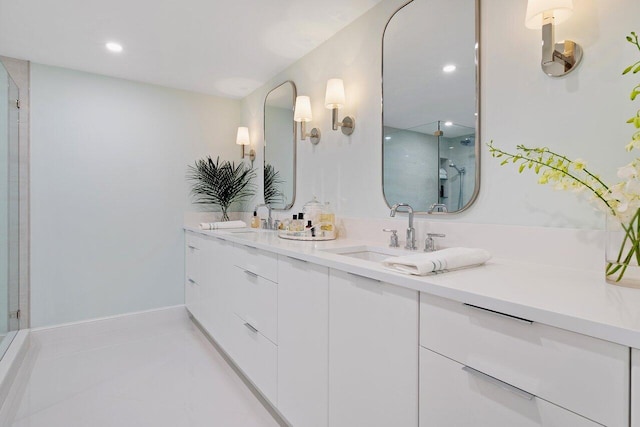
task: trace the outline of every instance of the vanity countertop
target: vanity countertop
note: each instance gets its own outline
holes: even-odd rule
[[[340,239],[323,242],[303,242],[280,239],[273,231],[258,231],[251,233],[236,233],[232,230],[204,231],[194,227],[185,226],[185,230],[222,239],[363,276],[411,289],[474,305],[632,347],[640,349],[640,289],[631,289],[607,284],[604,279],[604,272],[588,271],[493,258],[482,266],[426,276],[412,276],[394,272],[384,268],[381,263],[353,258],[325,251],[333,249],[361,245],[384,247],[381,243],[350,239]]]

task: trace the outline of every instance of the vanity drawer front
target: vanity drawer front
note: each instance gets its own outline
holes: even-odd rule
[[[186,232],[185,237],[185,285],[192,284],[199,284],[201,280],[202,261],[201,258],[203,239],[196,236],[192,233]]]
[[[237,315],[274,343],[277,343],[277,285],[270,281],[249,271],[234,266],[234,276],[232,281],[234,284],[234,310]]]
[[[420,427],[498,426],[511,427],[595,427],[601,425],[537,397],[523,392],[506,383],[502,383],[477,371],[472,370],[452,360],[424,348],[420,348],[420,408],[419,413]]]
[[[233,352],[232,356],[235,363],[268,400],[277,406],[277,346],[267,339],[261,334],[253,329],[242,319],[236,315],[234,319],[232,327],[233,341]]]
[[[515,386],[548,401],[610,427],[628,425],[629,403],[629,348],[598,339],[533,322],[529,323],[492,312],[472,307],[450,300],[421,293],[420,314],[420,342],[422,346]]]
[[[272,253],[249,246],[243,245],[236,245],[236,252],[235,265],[245,270],[249,271],[267,279],[277,283],[277,255]]]

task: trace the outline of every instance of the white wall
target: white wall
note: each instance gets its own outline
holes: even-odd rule
[[[596,171],[607,178],[614,178],[617,167],[627,163],[634,157],[623,149],[633,131],[625,122],[636,110],[628,100],[630,89],[637,83],[633,77],[620,77],[621,70],[638,59],[638,54],[625,40],[625,35],[632,30],[639,31],[640,2],[636,0],[575,0],[573,18],[557,27],[556,39],[572,38],[584,47],[584,61],[577,70],[565,78],[551,79],[540,70],[540,32],[524,27],[526,1],[482,0],[481,65],[481,138],[476,142],[483,144],[480,196],[468,211],[448,218],[469,223],[536,225],[555,227],[598,228],[603,226],[602,217],[587,203],[569,194],[559,193],[537,184],[535,176],[528,174],[519,175],[514,167],[499,166],[499,162],[489,156],[484,144],[492,139],[501,147],[512,149],[518,144],[549,146],[572,157],[586,158]],[[315,50],[275,77],[267,84],[243,100],[243,120],[250,125],[254,143],[262,140],[262,105],[266,92],[289,78],[296,83],[299,95],[311,95],[314,120],[310,125],[320,127],[323,139],[316,147],[304,141],[298,143],[298,192],[294,212],[315,195],[334,204],[338,215],[381,218],[389,216],[381,191],[381,36],[387,20],[405,0],[389,0],[383,2]],[[339,116],[355,115],[356,130],[350,138],[330,129],[330,112],[323,105],[326,80],[332,77],[342,77],[345,82],[347,104]],[[425,17],[425,37],[438,37],[429,33],[429,17]]]
[[[183,211],[195,210],[189,201],[189,186],[185,179],[187,165],[208,154],[237,162],[241,154],[234,142],[240,115],[240,102],[48,66],[33,64],[31,75],[32,112],[31,167],[32,275],[31,288],[32,326],[37,327],[183,303]]]

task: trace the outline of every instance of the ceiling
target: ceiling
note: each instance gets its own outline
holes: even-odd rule
[[[381,1],[377,0],[232,0],[60,0],[56,1],[0,0],[0,55],[29,60],[33,62],[64,67],[209,94],[238,98],[246,96],[275,75],[319,45]],[[106,50],[104,44],[109,41],[119,42],[125,49],[116,55]]]

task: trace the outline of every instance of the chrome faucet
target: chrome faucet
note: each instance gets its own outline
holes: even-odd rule
[[[440,212],[447,213],[448,211],[447,207],[445,204],[437,203],[433,203],[429,208],[427,212],[429,214]]]
[[[409,204],[403,203],[398,203],[391,206],[390,216],[395,217],[396,212],[399,207],[406,207],[409,216],[408,221],[409,221],[407,230],[406,231],[406,240],[405,249],[413,250],[417,250],[415,235],[415,230],[413,226],[414,213],[413,209]]]
[[[266,222],[266,229],[267,229],[271,230],[275,228],[273,227],[272,210],[271,205],[267,203],[263,204],[258,204],[254,209],[257,213],[257,210],[261,207],[266,207],[268,210],[268,218]]]

